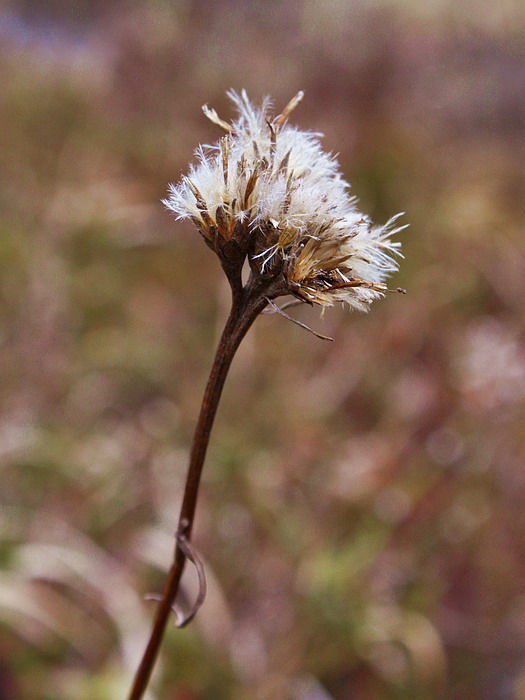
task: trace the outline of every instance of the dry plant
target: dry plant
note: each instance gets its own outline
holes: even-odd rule
[[[177,627],[184,627],[192,620],[205,597],[206,583],[202,563],[190,542],[202,470],[211,430],[225,380],[237,348],[257,316],[267,308],[297,323],[274,301],[280,297],[292,297],[286,306],[303,303],[328,307],[340,301],[358,310],[367,310],[372,302],[389,291],[383,280],[397,268],[395,255],[400,255],[399,244],[390,238],[405,227],[396,225],[399,214],[382,226],[374,226],[368,217],[358,211],[335,158],[322,150],[318,134],[302,131],[288,124],[289,115],[302,99],[303,93],[299,92],[278,116],[272,117],[269,99],[256,109],[243,91],[228,93],[240,113],[232,124],[222,120],[213,109],[204,106],[204,115],[227,133],[214,146],[197,148],[198,162],[180,184],[170,187],[170,195],[164,204],[181,218],[190,218],[208,245],[217,255],[231,287],[232,305],[213,363],[195,431],[177,532],[174,559],[161,595],[150,597],[159,602],[150,639],[135,678],[129,699],[140,700],[146,690],[160,647],[170,612],[175,612]],[[186,559],[195,566],[199,581],[199,594],[188,615],[184,615],[175,604]],[[243,269],[247,261],[250,269],[249,279],[243,282]]]

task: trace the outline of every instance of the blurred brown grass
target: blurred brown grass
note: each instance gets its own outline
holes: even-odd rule
[[[267,3],[205,0],[96,3],[11,1],[0,10],[0,159],[0,398],[0,450],[2,458],[0,612],[0,699],[89,700],[123,697],[147,637],[153,603],[143,603],[142,594],[159,589],[169,560],[188,448],[215,341],[228,308],[228,292],[215,258],[191,228],[173,221],[159,204],[168,182],[177,181],[198,143],[218,137],[199,111],[205,101],[229,117],[225,89],[245,87],[254,100],[271,93],[279,107],[301,88],[307,97],[294,116],[301,126],[324,132],[364,209],[379,223],[403,208],[412,227],[404,234],[405,260],[395,281],[410,293],[377,303],[368,316],[300,309],[297,316],[337,340],[326,345],[276,316],[261,316],[235,361],[213,436],[197,523],[196,541],[209,573],[210,595],[195,624],[186,631],[170,630],[154,689],[157,698],[318,699],[525,698],[525,476],[524,177],[525,12],[520,2],[429,3],[324,1]],[[185,590],[191,599],[194,583],[189,575]]]

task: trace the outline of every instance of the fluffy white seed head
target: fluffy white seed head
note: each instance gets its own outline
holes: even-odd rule
[[[357,210],[355,200],[348,193],[349,186],[342,177],[337,159],[322,150],[318,134],[300,130],[288,124],[289,114],[303,96],[300,92],[277,117],[270,117],[270,102],[267,98],[259,109],[253,106],[243,90],[240,95],[232,91],[227,94],[237,107],[239,116],[231,125],[220,119],[214,110],[204,106],[205,115],[227,132],[214,146],[199,147],[196,152],[197,162],[179,184],[170,186],[170,194],[164,204],[181,218],[191,218],[209,245],[223,258],[231,256],[232,245],[243,260],[247,255],[254,275],[283,277],[283,293],[292,294],[304,301],[329,306],[340,301],[363,310],[387,289],[383,280],[397,268],[394,254],[399,254],[400,243],[392,242],[391,237],[405,227],[396,226],[398,214],[383,226],[373,226],[369,219]]]

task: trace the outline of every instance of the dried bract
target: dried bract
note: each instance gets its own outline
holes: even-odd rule
[[[337,159],[322,150],[318,134],[299,130],[288,123],[289,115],[303,97],[300,91],[277,117],[270,117],[270,102],[267,98],[259,109],[253,106],[244,91],[240,93],[228,92],[240,115],[232,124],[225,123],[210,107],[203,107],[206,116],[227,133],[212,147],[199,147],[196,152],[198,161],[178,185],[172,185],[165,204],[181,218],[191,219],[209,245],[219,256],[224,267],[242,267],[247,256],[254,276],[262,278],[282,279],[277,295],[290,294],[306,302],[329,306],[339,301],[364,311],[373,300],[388,290],[383,281],[397,268],[395,257],[401,244],[390,239],[406,226],[396,226],[398,214],[383,226],[374,226],[368,218],[357,210],[355,199],[348,195],[349,185],[341,176]]]

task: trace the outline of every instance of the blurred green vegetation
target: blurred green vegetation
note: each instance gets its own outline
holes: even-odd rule
[[[10,0],[0,7],[0,400],[1,495],[0,500],[0,700],[107,700],[124,697],[146,641],[154,605],[141,597],[160,588],[170,557],[191,436],[216,340],[229,306],[228,290],[214,257],[190,226],[173,221],[160,204],[168,183],[179,180],[197,144],[219,136],[199,111],[205,101],[230,118],[225,89],[245,87],[255,101],[270,93],[279,107],[301,88],[307,96],[293,117],[302,127],[323,132],[366,212],[381,223],[402,208],[411,227],[403,234],[405,259],[395,281],[409,292],[377,303],[368,315],[298,309],[297,316],[336,340],[326,345],[280,317],[262,315],[239,351],[226,387],[206,467],[194,539],[208,569],[209,596],[191,629],[169,631],[150,697],[177,700],[398,700],[456,699],[521,700],[525,699],[525,323],[525,170],[525,9],[521,2],[286,1],[276,4],[203,0],[95,3]],[[191,600],[196,584],[188,573],[184,595]]]

